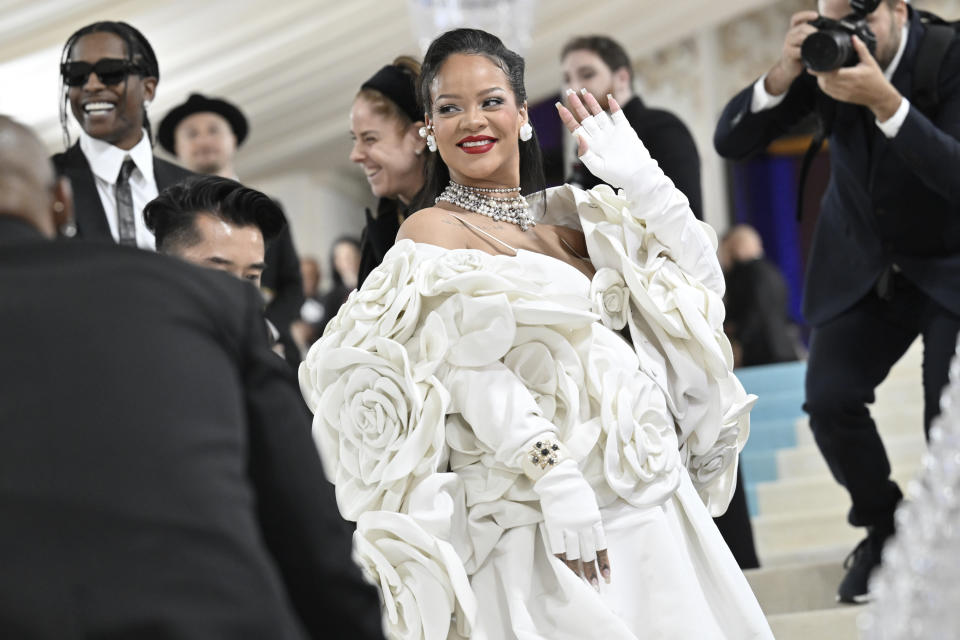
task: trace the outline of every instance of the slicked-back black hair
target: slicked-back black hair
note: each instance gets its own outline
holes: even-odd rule
[[[159,83],[160,73],[157,58],[153,49],[146,37],[138,30],[127,22],[111,21],[99,21],[86,26],[76,31],[67,40],[61,53],[61,64],[68,60],[77,41],[85,35],[96,33],[111,33],[122,39],[125,44],[127,59],[142,66],[144,70],[144,77],[155,77]],[[71,143],[67,125],[68,88],[61,77],[60,82],[61,97],[59,105],[59,115],[65,145],[68,149]],[[152,146],[153,140],[152,129],[146,109],[143,108],[143,125],[146,129]],[[126,97],[127,81],[125,77],[123,99]]]
[[[426,113],[432,113],[431,84],[445,61],[453,54],[483,55],[504,71],[518,104],[522,104],[527,98],[524,83],[525,62],[521,56],[507,48],[499,38],[482,30],[462,28],[449,31],[436,38],[429,47],[422,65],[419,88],[421,103]],[[531,140],[519,144],[520,161],[519,165],[521,193],[526,195],[544,190],[546,185],[539,142],[535,130]],[[420,194],[415,208],[424,208],[434,206],[436,198],[448,184],[450,179],[448,168],[437,153],[430,153],[426,169],[426,183]]]
[[[195,220],[198,214],[209,214],[235,226],[257,226],[263,235],[265,245],[278,236],[286,223],[280,206],[269,197],[258,191],[244,186],[238,182],[217,176],[199,176],[166,188],[144,208],[145,225],[155,234],[156,248],[159,252],[168,253],[178,248],[190,247],[202,240],[195,226]]]

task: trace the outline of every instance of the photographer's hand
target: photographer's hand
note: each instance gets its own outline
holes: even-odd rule
[[[884,122],[893,116],[901,104],[902,96],[898,91],[885,77],[883,72],[865,44],[857,37],[853,35],[853,43],[860,60],[858,65],[825,72],[807,71],[817,77],[819,88],[829,96],[839,101],[868,107],[879,122]]]
[[[764,88],[771,96],[776,96],[786,93],[793,81],[805,70],[801,58],[801,46],[806,37],[818,30],[808,23],[818,17],[817,11],[801,11],[791,16],[790,27],[785,36],[781,57],[768,73],[764,82]]]

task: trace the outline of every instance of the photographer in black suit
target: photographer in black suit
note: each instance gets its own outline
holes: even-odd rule
[[[99,243],[50,242],[58,230],[70,227],[69,183],[56,179],[41,144],[27,129],[0,115],[0,409],[0,637],[60,640],[64,638],[231,639],[381,638],[378,598],[351,560],[350,536],[339,516],[287,367],[267,349],[259,295],[254,287],[223,274],[139,250]]]
[[[960,324],[960,128],[960,44],[952,29],[932,27],[902,0],[820,0],[820,16],[838,20],[858,8],[859,38],[839,30],[835,39],[850,48],[848,66],[807,73],[801,55],[803,43],[819,29],[810,23],[819,16],[809,10],[793,15],[780,58],[765,76],[736,96],[723,111],[715,136],[715,148],[725,157],[739,159],[758,151],[814,110],[832,124],[830,137],[831,177],[821,207],[807,268],[804,313],[813,328],[807,373],[805,406],[817,443],[835,478],[851,494],[850,524],[868,528],[868,536],[852,553],[837,597],[844,602],[868,600],[867,579],[879,561],[883,542],[894,530],[893,514],[902,494],[890,477],[890,467],[882,442],[866,405],[874,400],[874,390],[919,334],[924,340],[925,427],[939,411],[939,396],[948,376],[948,367]],[[927,92],[917,91],[918,81],[931,65],[924,61],[935,33],[946,34],[944,53],[932,59],[941,66],[933,82],[937,100],[931,104]],[[873,54],[863,40],[876,37]]]

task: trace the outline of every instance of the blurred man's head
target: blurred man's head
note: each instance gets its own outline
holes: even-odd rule
[[[564,47],[561,54],[561,61],[563,73],[563,89],[572,89],[577,92],[584,88],[595,97],[604,109],[609,109],[607,94],[611,94],[623,106],[633,95],[633,72],[628,54],[620,44],[606,36],[580,36],[569,41]]]
[[[196,264],[224,271],[259,286],[265,263],[265,247],[283,228],[284,220],[281,210],[275,202],[261,192],[248,188],[235,181],[215,176],[207,176],[192,179],[166,189],[145,207],[144,216],[147,226],[154,233],[158,252],[175,256]]]
[[[25,221],[52,239],[58,230],[72,222],[72,200],[69,182],[64,178],[56,178],[46,149],[30,129],[6,116],[0,115],[0,216],[13,216]]]
[[[158,140],[165,150],[177,156],[178,160],[193,172],[231,178],[235,177],[234,160],[237,150],[243,143],[249,131],[247,119],[237,106],[221,98],[212,98],[199,94],[192,94],[187,101],[171,110],[161,121],[158,131]]]
[[[738,224],[731,228],[724,236],[718,251],[722,269],[727,271],[737,264],[747,262],[761,258],[764,254],[762,240],[756,229],[747,224]]]

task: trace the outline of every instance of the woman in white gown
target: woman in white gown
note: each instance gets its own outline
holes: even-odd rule
[[[409,217],[382,265],[354,292],[300,367],[301,388],[314,414],[314,434],[345,518],[357,521],[356,555],[369,578],[381,588],[386,629],[391,638],[545,639],[729,638],[739,640],[773,637],[754,596],[709,516],[725,511],[736,474],[737,454],[746,440],[751,401],[731,372],[732,356],[722,330],[722,276],[715,257],[716,235],[692,216],[686,199],[661,172],[615,105],[608,117],[591,98],[569,98],[574,115],[558,104],[561,116],[579,140],[582,160],[599,177],[623,190],[556,188],[525,201],[537,183],[540,151],[528,123],[522,59],[485,31],[461,29],[439,36],[426,54],[421,82],[431,159],[426,190],[438,203]],[[618,332],[628,327],[632,347]]]

